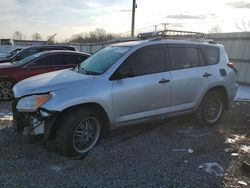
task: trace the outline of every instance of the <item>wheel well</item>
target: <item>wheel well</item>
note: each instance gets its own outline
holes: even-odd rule
[[[95,109],[98,113],[99,114],[100,114],[103,121],[104,129],[104,133],[106,133],[108,131],[109,127],[109,120],[108,116],[106,112],[102,106],[96,103],[83,103],[85,104],[81,104],[73,106],[72,106],[63,110],[62,112],[58,113],[58,114],[55,121],[52,126],[51,130],[49,134],[49,138],[51,139],[54,138],[56,133],[57,127],[60,123],[62,117],[71,111],[78,109],[87,108]]]
[[[223,86],[217,86],[212,88],[211,88],[206,92],[208,93],[212,91],[214,91],[220,93],[222,96],[226,111],[227,109],[228,111],[229,107],[228,94],[225,87]]]

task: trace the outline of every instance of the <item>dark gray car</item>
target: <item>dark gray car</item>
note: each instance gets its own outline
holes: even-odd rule
[[[61,45],[44,45],[40,46],[34,46],[25,48],[20,51],[16,53],[11,56],[3,57],[5,58],[0,58],[0,63],[10,62],[19,61],[31,55],[45,51],[56,50],[64,50],[77,51],[75,47],[71,46]]]

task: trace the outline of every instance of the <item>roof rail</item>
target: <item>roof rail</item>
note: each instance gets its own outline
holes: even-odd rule
[[[205,35],[204,33],[196,32],[187,31],[173,30],[162,30],[164,31],[151,32],[143,33],[139,33],[137,36],[137,37],[139,40],[152,39],[154,40],[166,38],[173,39],[203,39]]]

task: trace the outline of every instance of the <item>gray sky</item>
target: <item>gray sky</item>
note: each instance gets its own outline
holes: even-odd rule
[[[131,14],[132,0],[0,0],[0,38],[10,38],[16,30],[20,31],[25,34],[26,39],[30,39],[32,34],[36,32],[40,33],[44,37],[57,33],[56,40],[63,40],[70,37],[74,34],[87,32],[98,28],[102,28],[109,32],[116,33],[129,33],[131,26]],[[169,23],[169,29],[179,29],[206,32],[216,25],[219,25],[224,32],[233,32],[238,31],[234,23],[241,25],[242,19],[246,21],[250,20],[250,0],[171,0],[137,0],[138,7],[136,10],[136,21],[135,26],[136,32],[140,32],[153,30],[153,25],[164,23]],[[158,29],[163,29],[159,24]]]

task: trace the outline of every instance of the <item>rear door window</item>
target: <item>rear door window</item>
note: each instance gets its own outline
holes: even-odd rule
[[[201,66],[205,66],[206,64],[204,59],[204,55],[202,54],[200,50],[198,50],[199,54],[200,67]]]
[[[199,57],[197,48],[187,47],[173,47],[169,48],[169,53],[171,61],[171,66],[172,70],[183,69],[187,68],[196,67],[200,65],[199,61]]]
[[[218,63],[219,61],[219,48],[215,47],[212,47],[208,46],[206,47],[202,47],[201,50],[204,55],[205,56],[207,65],[213,65]]]

